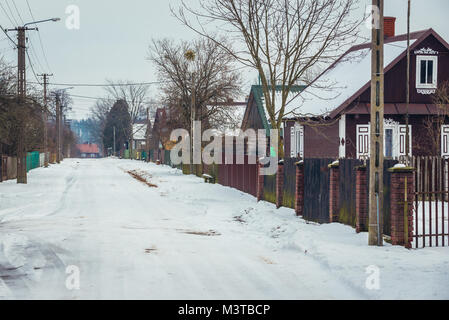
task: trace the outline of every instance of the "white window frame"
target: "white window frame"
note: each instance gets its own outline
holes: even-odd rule
[[[292,158],[298,157],[298,153],[301,158],[304,158],[304,126],[300,125],[296,122],[295,125],[291,127],[291,133],[290,150],[290,154]],[[299,141],[299,146],[298,144]]]
[[[406,125],[398,125],[397,132],[397,151],[395,156],[394,157],[406,156]],[[409,125],[409,156],[413,156],[413,151],[412,153],[413,148],[412,131],[412,127],[413,126]],[[401,151],[402,142],[404,147]]]
[[[438,56],[417,55],[416,66],[416,88],[419,89],[435,89],[437,88],[438,78]],[[420,82],[421,78],[421,61],[424,61],[422,60],[429,61],[433,61],[433,80],[432,84],[423,84]]]
[[[386,142],[385,140],[386,136],[385,131],[389,129],[393,129],[392,154],[393,159],[397,159],[401,156],[405,156],[406,150],[401,150],[401,142],[405,147],[405,133],[403,132],[406,126],[393,121],[384,122],[384,157],[386,154]],[[357,159],[368,157],[370,156],[370,124],[366,125],[356,125],[356,153]],[[409,132],[410,156],[412,156],[413,145],[412,134],[412,127],[413,126],[409,125]],[[365,149],[361,151],[361,139],[363,139]],[[365,132],[361,132],[360,129],[365,130]]]
[[[357,159],[360,159],[365,157],[369,157],[370,153],[370,124],[366,125],[357,125],[356,128],[356,153]],[[363,144],[365,147],[362,151],[360,143],[363,141]],[[362,128],[363,132],[360,130]]]
[[[441,132],[441,153],[442,157],[449,157],[449,125],[442,125]]]

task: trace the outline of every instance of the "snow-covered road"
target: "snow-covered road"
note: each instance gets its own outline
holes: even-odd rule
[[[223,186],[206,184],[199,178],[182,175],[177,169],[134,161],[112,159],[90,160],[66,159],[62,164],[30,171],[28,185],[17,185],[12,181],[0,183],[0,299],[250,299],[284,299],[449,298],[449,248],[437,248],[411,251],[387,245],[382,248],[368,248],[366,234],[356,235],[352,228],[336,224],[319,226],[295,217],[293,210],[283,208],[279,210],[265,202],[257,203],[253,197]],[[373,275],[371,266],[379,269],[379,288],[366,288],[366,278]],[[146,178],[155,188],[136,180],[129,174],[130,170]],[[69,290],[75,275],[79,269],[79,290]]]

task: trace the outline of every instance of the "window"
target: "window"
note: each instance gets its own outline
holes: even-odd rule
[[[435,89],[437,86],[437,69],[438,71],[437,65],[438,63],[437,56],[417,56],[417,69],[416,88],[420,89],[424,88],[428,88]]]
[[[393,156],[393,129],[385,129],[385,157],[390,158],[394,157]]]
[[[304,127],[300,125],[296,124],[295,125],[291,127],[291,141],[290,154],[292,158],[300,157],[303,158],[304,156]]]
[[[384,122],[384,154],[385,158],[396,159],[401,156],[406,156],[406,126],[390,120]],[[357,155],[356,153],[357,159],[369,157],[370,153],[370,124],[366,125],[357,125]],[[410,156],[412,153],[412,127],[410,124],[409,129],[409,146]]]

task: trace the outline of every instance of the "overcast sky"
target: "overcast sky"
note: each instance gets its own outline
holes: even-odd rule
[[[36,73],[49,72],[54,74],[51,83],[104,83],[105,79],[118,80],[129,80],[135,82],[150,82],[158,80],[150,62],[146,60],[149,44],[152,38],[169,37],[175,39],[190,39],[197,36],[171,16],[169,5],[177,6],[180,0],[130,0],[126,1],[108,0],[28,0],[34,17],[37,20],[60,16],[61,21],[56,23],[47,23],[39,25],[44,51],[40,45],[40,40],[35,31],[28,32],[32,48],[30,52]],[[412,18],[411,27],[412,31],[433,28],[449,42],[449,25],[447,18],[449,7],[449,0],[412,0]],[[6,28],[12,27],[10,20],[30,22],[32,19],[25,0],[0,0],[1,4],[8,14],[9,19],[0,6],[0,24]],[[397,17],[397,34],[406,32],[407,0],[385,0],[385,15]],[[70,5],[77,5],[80,10],[80,30],[70,30],[66,28],[66,8]],[[75,98],[71,118],[83,118],[95,100]],[[104,88],[81,87],[70,91],[72,94],[85,96],[100,97],[104,95]],[[16,61],[16,53],[8,43],[4,36],[0,34],[0,55],[4,55],[9,61]],[[249,70],[244,75],[247,90],[257,76],[255,72]],[[371,0],[360,0],[360,8],[357,14],[363,15],[366,5],[371,4]],[[32,72],[29,68],[27,76],[29,81],[35,81]],[[152,86],[151,93],[156,97],[158,93],[157,86]],[[366,36],[369,36],[369,30],[363,30]],[[197,0],[189,0],[193,3]]]

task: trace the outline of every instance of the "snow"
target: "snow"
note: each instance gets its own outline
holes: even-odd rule
[[[342,104],[366,84],[370,81],[371,71],[371,47],[347,53],[340,62],[320,76],[316,82],[308,87],[293,99],[288,102],[284,113],[286,117],[297,115],[326,115]],[[406,41],[398,41],[385,44],[384,55],[384,63],[385,69],[396,58],[406,50]],[[411,40],[409,45],[411,45],[417,40]]]
[[[183,175],[178,169],[130,160],[108,159],[66,159],[62,164],[30,171],[28,185],[17,185],[11,181],[0,184],[0,299],[294,299],[449,299],[449,248],[432,248],[409,250],[387,244],[383,247],[368,247],[368,233],[356,234],[353,228],[339,224],[318,225],[296,217],[293,210],[285,208],[277,209],[271,203],[259,202],[253,197],[231,188],[204,183],[202,178]],[[70,265],[80,269],[80,289],[71,291],[66,286],[66,270]],[[380,290],[369,290],[366,285],[370,265],[379,269]],[[158,188],[151,187],[127,174],[131,170]]]

